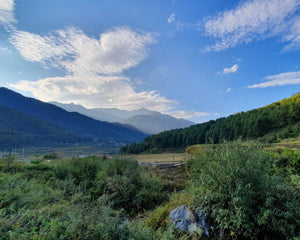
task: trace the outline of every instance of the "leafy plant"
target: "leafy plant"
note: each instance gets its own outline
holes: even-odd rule
[[[248,239],[255,237],[262,239],[265,236],[277,235],[282,239],[291,239],[299,234],[300,225],[299,218],[300,211],[299,198],[299,193],[294,189],[279,176],[272,174],[273,161],[268,153],[255,144],[243,146],[239,143],[226,143],[214,149],[209,150],[199,158],[194,159],[191,175],[191,182],[189,188],[194,194],[194,204],[200,207],[204,207],[211,218],[214,231],[225,231],[225,234],[233,233],[236,237],[244,237]]]

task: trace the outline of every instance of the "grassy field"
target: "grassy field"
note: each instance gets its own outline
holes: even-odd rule
[[[58,156],[60,158],[76,158],[84,156],[101,156],[111,154],[116,154],[119,152],[119,148],[113,147],[106,147],[106,148],[99,146],[74,146],[70,147],[33,147],[17,148],[13,148],[12,151],[12,156],[16,159],[14,160],[30,159],[34,159],[42,157],[47,154],[55,152]],[[9,155],[9,151],[1,151],[1,148],[0,150],[0,160],[2,157],[6,157]]]
[[[173,161],[174,158],[174,161],[182,161],[186,159],[187,155],[184,153],[164,153],[162,154],[145,154],[131,155],[127,155],[128,157],[135,158],[143,162],[156,162],[154,161],[161,162],[166,162]]]

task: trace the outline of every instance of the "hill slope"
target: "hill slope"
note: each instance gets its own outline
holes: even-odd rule
[[[131,111],[121,110],[114,108],[99,108],[87,109],[80,105],[72,104],[64,104],[56,102],[52,102],[57,106],[71,112],[77,112],[101,121],[116,122],[124,123],[131,125],[136,128],[143,132],[151,134],[156,134],[163,131],[173,129],[187,127],[193,125],[194,123],[188,120],[175,118],[169,115],[160,113],[155,111],[151,111],[143,108],[138,110]]]
[[[194,144],[215,143],[219,143],[225,140],[230,141],[240,138],[245,139],[255,139],[264,137],[264,141],[273,142],[277,141],[279,138],[294,137],[300,134],[300,94],[297,94],[291,97],[264,107],[245,112],[233,114],[226,118],[222,118],[204,123],[195,125],[187,128],[163,132],[159,134],[151,136],[145,139],[141,143],[125,146],[122,150],[123,152],[136,153],[147,151],[159,150],[177,148],[183,148]]]
[[[0,88],[0,104],[15,109],[43,120],[56,125],[62,128],[72,132],[92,137],[100,141],[107,141],[126,142],[128,143],[141,140],[147,135],[131,127],[99,121],[75,112],[69,112],[54,105],[31,98],[25,97],[20,94],[6,88]]]
[[[7,107],[0,105],[0,146],[3,148],[21,146],[53,146],[74,144],[86,142],[91,142],[92,140],[67,131],[47,122],[19,111],[15,109],[11,109]]]

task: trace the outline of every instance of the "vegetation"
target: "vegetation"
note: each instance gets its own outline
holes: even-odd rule
[[[29,115],[21,112],[15,109],[11,109],[0,105],[0,146],[7,149],[12,146],[21,146],[19,147],[28,146],[56,146],[72,144],[81,143],[91,142],[92,139],[75,134],[62,129],[61,128],[49,123]]]
[[[121,143],[129,143],[143,139],[147,135],[131,127],[120,124],[115,124],[102,121],[99,121],[76,112],[68,112],[52,104],[47,103],[31,98],[25,97],[20,94],[6,88],[0,87],[0,105],[13,110],[17,110],[24,115],[30,116],[41,123],[37,125],[37,130],[41,127],[48,129],[50,124],[56,128],[69,134],[73,133],[74,136],[80,136],[86,140],[91,144],[95,144],[96,140],[98,143],[109,142]],[[15,124],[14,126],[23,126],[23,116],[10,118],[7,119],[12,119]],[[30,138],[29,134],[23,140],[24,145],[31,146],[26,140],[27,139],[32,141],[37,138]],[[27,121],[30,128],[35,125],[33,122]],[[37,145],[39,141],[36,141],[36,146],[48,146],[45,144]],[[60,135],[61,139],[65,139],[63,135]],[[1,112],[4,117],[6,112]],[[1,130],[1,120],[0,122],[0,132]],[[45,122],[49,125],[44,126]],[[46,141],[45,135],[43,140]]]
[[[215,143],[220,143],[224,141],[231,141],[239,139],[259,139],[263,142],[277,142],[281,139],[292,137],[297,137],[300,133],[300,94],[291,97],[264,107],[245,112],[237,113],[226,118],[221,118],[186,128],[162,132],[162,133],[145,138],[142,142],[124,146],[121,151],[125,153],[131,153],[135,154],[145,152],[158,152],[173,149],[182,149],[195,144]]]
[[[4,173],[5,164],[1,164],[0,183],[0,233],[1,239],[129,239],[132,231],[137,231],[133,225],[129,227],[126,219],[153,207],[161,202],[166,196],[157,177],[150,177],[134,160],[116,158],[108,161],[98,157],[91,157],[84,159],[74,159],[55,162],[55,164],[48,164],[37,161],[31,164],[17,163],[11,164],[10,173]]]
[[[292,239],[296,236],[299,236],[300,222],[300,199],[299,188],[289,181],[287,172],[299,171],[299,165],[300,159],[298,153],[292,154],[282,154],[281,157],[287,156],[288,162],[285,166],[281,165],[279,160],[270,157],[273,155],[256,145],[249,145],[243,146],[238,143],[220,145],[214,149],[209,149],[204,153],[193,159],[191,163],[191,178],[189,189],[193,197],[193,205],[203,207],[208,215],[211,219],[212,231],[215,236],[222,234],[226,240],[234,236],[238,239],[262,239],[268,237],[271,239]],[[286,171],[281,171],[284,166]]]
[[[185,168],[178,168],[171,171],[154,169],[146,169],[138,165],[137,161],[126,158],[116,157],[112,159],[93,157],[66,160],[60,159],[53,153],[29,163],[12,162],[8,172],[6,172],[6,158],[0,163],[0,239],[120,239],[143,240],[201,239],[200,235],[177,231],[167,220],[171,210],[183,204],[194,210],[205,209],[211,227],[210,234],[212,239],[295,239],[299,237],[300,221],[299,149],[277,148],[265,150],[259,144],[235,142],[211,146],[198,146],[187,149],[194,157],[188,160]]]

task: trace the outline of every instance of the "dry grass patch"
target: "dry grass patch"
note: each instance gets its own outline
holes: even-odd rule
[[[183,161],[185,160],[187,155],[184,153],[165,153],[161,154],[143,154],[133,155],[129,155],[129,157],[137,159],[143,162],[169,162],[174,160],[175,161]]]

